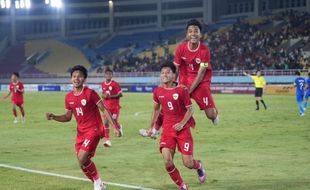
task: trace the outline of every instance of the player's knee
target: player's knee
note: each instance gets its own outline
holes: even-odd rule
[[[84,166],[88,159],[88,158],[84,156],[78,155],[77,159],[78,159],[79,164],[81,167]]]
[[[183,160],[183,165],[188,168],[191,169],[193,168],[193,164],[191,160]]]
[[[164,159],[164,163],[166,168],[172,166],[174,164],[172,159]]]
[[[217,113],[215,109],[210,109],[212,110],[207,110],[206,113],[206,115],[208,119],[212,120],[216,119]]]

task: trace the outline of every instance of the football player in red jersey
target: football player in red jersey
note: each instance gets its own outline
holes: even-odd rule
[[[19,107],[22,117],[21,120],[24,124],[25,120],[25,116],[24,105],[24,96],[23,98],[24,90],[24,85],[19,80],[19,73],[15,72],[11,74],[11,82],[9,86],[9,93],[1,99],[4,100],[10,96],[12,95],[11,99],[13,107],[14,123],[16,123],[18,122],[17,113],[16,107]]]
[[[104,74],[106,81],[101,83],[102,94],[103,102],[105,106],[110,112],[112,115],[113,119],[117,121],[118,122],[121,107],[120,104],[120,99],[123,95],[122,94],[122,90],[118,82],[112,80],[113,74],[113,72],[108,66],[105,70]],[[111,147],[110,135],[109,134],[110,129],[109,127],[109,123],[106,117],[104,115],[104,119],[105,139],[104,146],[107,147]],[[121,133],[122,131],[122,126],[120,125]]]
[[[104,131],[103,124],[99,110],[99,109],[105,114],[107,118],[115,127],[117,129],[119,129],[118,125],[112,118],[111,114],[105,107],[99,95],[93,90],[83,85],[87,77],[87,71],[85,67],[78,65],[71,68],[71,81],[73,85],[73,90],[67,94],[65,98],[65,102],[66,112],[62,115],[56,115],[52,113],[46,113],[47,120],[54,120],[60,122],[69,122],[74,114],[77,124],[77,133],[75,147],[76,151],[76,155],[80,166],[85,175],[94,183],[94,190],[105,190],[106,188],[101,179],[94,163],[91,159],[95,154],[97,146],[100,140],[100,139],[104,137]],[[117,130],[116,132],[118,136],[120,136],[120,132]]]
[[[163,114],[163,121],[162,125],[163,131],[160,140],[160,151],[163,157],[166,169],[171,178],[178,186],[179,190],[186,190],[188,189],[183,180],[178,170],[175,166],[173,160],[176,146],[181,153],[184,166],[190,169],[196,169],[198,174],[198,179],[202,184],[206,178],[206,173],[201,161],[193,159],[193,141],[190,129],[195,127],[195,122],[192,116],[193,112],[190,96],[187,89],[181,86],[175,86],[174,80],[176,69],[175,65],[171,64],[165,64],[161,66],[160,73],[160,77],[163,85],[155,89],[153,94],[154,108],[151,121],[150,128],[154,126],[161,109]]]
[[[186,34],[187,40],[178,46],[175,53],[174,63],[177,68],[177,73],[179,76],[180,85],[185,80],[187,84],[185,84],[188,88],[190,95],[196,102],[200,108],[200,109],[204,111],[208,119],[212,120],[213,124],[217,125],[219,121],[219,117],[218,112],[216,107],[211,93],[211,89],[212,67],[210,61],[210,49],[206,45],[201,42],[202,36],[201,31],[202,27],[199,21],[193,19],[188,22],[186,28]],[[182,65],[185,69],[182,69]]]

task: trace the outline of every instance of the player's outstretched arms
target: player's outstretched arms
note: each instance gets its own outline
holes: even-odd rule
[[[2,97],[0,101],[3,101],[9,97],[12,93],[11,90],[6,96]]]
[[[60,122],[68,122],[70,121],[72,117],[72,113],[71,111],[67,111],[65,114],[61,115],[56,115],[52,113],[46,113],[46,116],[47,120],[54,120]]]

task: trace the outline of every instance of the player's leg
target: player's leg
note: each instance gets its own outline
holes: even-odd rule
[[[307,109],[309,97],[310,97],[310,92],[307,92],[306,96],[305,97],[305,101],[303,107],[304,107],[304,111]]]
[[[200,160],[195,160],[193,156],[194,145],[193,140],[191,133],[190,128],[188,128],[183,130],[179,133],[179,134],[177,138],[178,149],[181,153],[182,155],[182,159],[184,166],[190,169],[194,169],[197,170],[198,178],[198,180],[201,182],[199,183],[204,183],[206,179],[206,173],[202,163]]]
[[[106,147],[110,147],[111,146],[110,135],[110,131],[109,122],[105,116],[104,117],[104,125],[105,137],[105,141],[103,145]]]
[[[16,105],[19,107],[22,117],[22,121],[24,124],[25,120],[25,116],[24,105],[25,104],[21,103]]]
[[[301,94],[296,94],[296,100],[298,104],[299,108],[299,113],[301,117],[304,116],[303,100],[303,95]]]
[[[218,111],[215,105],[215,103],[212,96],[210,88],[207,84],[202,84],[191,94],[191,98],[193,98],[196,102],[201,110],[204,110],[205,113],[207,118],[212,121],[214,125],[217,125],[219,122],[219,116]]]
[[[175,166],[173,160],[174,154],[175,152],[176,151],[168,148],[162,148],[161,150],[165,166],[166,170],[170,176],[171,178],[174,182],[180,189],[182,188],[186,190],[186,187],[178,169]]]
[[[17,116],[17,112],[16,107],[17,107],[15,103],[12,103],[12,107],[13,105],[12,110],[14,118],[14,121],[12,122],[17,123],[18,121]]]
[[[76,142],[76,146],[77,158],[80,166],[83,172],[94,184],[94,190],[104,190],[105,186],[102,181],[98,172],[95,164],[91,159],[95,154],[96,148],[98,144],[100,139],[99,135],[94,133],[90,133],[82,136],[78,136]]]
[[[173,160],[175,152],[176,144],[176,139],[172,137],[166,136],[163,134],[160,140],[160,151],[163,157],[164,163],[166,170],[170,177],[179,188],[179,189],[186,190],[187,190],[186,185],[185,185],[183,180],[178,169],[175,166]]]

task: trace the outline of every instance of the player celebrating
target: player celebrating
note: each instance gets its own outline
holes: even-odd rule
[[[102,97],[104,100],[104,104],[109,111],[111,112],[113,119],[117,121],[118,122],[121,105],[120,107],[120,99],[123,95],[122,96],[122,91],[120,85],[116,81],[112,80],[113,75],[113,71],[108,67],[107,69],[106,67],[104,74],[106,81],[101,83],[102,93]],[[109,134],[110,129],[109,128],[109,124],[107,119],[104,115],[104,124],[105,136],[106,140],[104,144],[105,147],[111,147],[110,135]]]
[[[104,105],[99,95],[93,90],[83,85],[86,80],[87,76],[87,70],[82,66],[78,65],[71,68],[71,81],[73,85],[73,90],[67,94],[65,98],[65,102],[66,112],[62,115],[55,115],[52,113],[46,113],[47,120],[54,120],[60,122],[69,122],[72,117],[72,113],[75,117],[77,122],[77,131],[76,142],[75,146],[77,158],[80,166],[85,175],[94,183],[94,190],[105,190],[106,188],[101,179],[94,163],[90,160],[95,154],[96,148],[100,140],[104,136],[104,132],[102,124],[102,120],[98,108],[105,114],[111,123],[117,128],[118,124],[113,120],[111,115]],[[116,131],[119,136],[119,131]]]
[[[304,93],[304,87],[306,82],[304,78],[299,75],[301,75],[299,71],[296,71],[295,74],[297,78],[296,78],[294,82],[294,86],[296,87],[296,100],[299,106],[299,113],[301,117],[304,116],[304,109],[303,105]]]
[[[262,103],[266,111],[267,107],[263,99],[262,100],[263,93],[266,83],[265,79],[264,78],[261,74],[261,71],[258,70],[256,73],[256,76],[254,76],[250,75],[245,72],[243,72],[243,74],[249,77],[253,80],[254,80],[256,90],[255,88],[256,107],[257,105],[256,110],[259,110],[259,100]]]
[[[19,73],[15,72],[11,74],[11,82],[9,86],[9,93],[1,99],[4,100],[13,94],[11,98],[12,103],[13,107],[14,123],[16,123],[18,122],[17,113],[16,107],[19,107],[22,117],[21,120],[24,124],[25,120],[25,116],[24,105],[24,96],[23,98],[24,90],[24,85],[19,80]]]
[[[308,109],[307,108],[308,102],[308,100],[310,96],[310,71],[308,74],[308,79],[306,81],[306,87],[307,91],[306,92],[304,106],[304,110]]]
[[[193,19],[188,22],[186,28],[186,34],[187,40],[178,46],[175,53],[174,63],[177,68],[177,75],[179,72],[179,79],[180,85],[186,85],[191,96],[196,102],[200,108],[200,109],[204,111],[208,119],[212,120],[213,124],[217,125],[219,121],[219,115],[212,96],[210,87],[211,83],[212,73],[212,67],[210,63],[210,51],[208,47],[201,42],[202,36],[201,31],[202,27],[199,21]],[[185,80],[186,84],[183,84]]]
[[[183,87],[174,85],[174,74],[177,70],[173,64],[165,64],[161,66],[160,72],[160,77],[163,85],[155,89],[153,94],[154,106],[150,127],[153,127],[160,111],[160,107],[162,107],[162,111],[164,116],[162,126],[163,130],[160,141],[160,151],[163,157],[165,163],[165,167],[172,180],[178,185],[180,190],[186,190],[188,189],[183,180],[178,170],[175,166],[173,160],[176,148],[177,146],[182,155],[183,164],[188,168],[197,170],[199,180],[202,184],[206,178],[206,174],[201,161],[193,159],[193,141],[190,128],[195,126],[195,122],[192,117],[193,111],[188,91]]]

